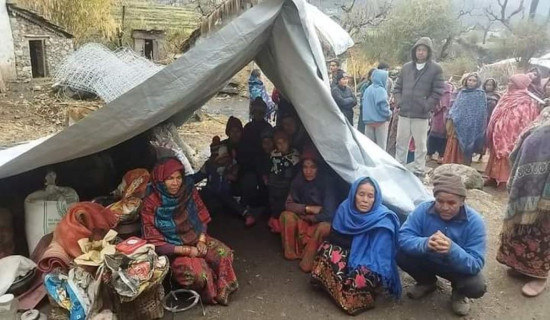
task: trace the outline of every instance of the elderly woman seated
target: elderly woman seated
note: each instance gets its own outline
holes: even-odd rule
[[[371,178],[360,178],[352,186],[347,199],[341,203],[336,211],[328,241],[322,244],[315,259],[312,271],[312,284],[323,286],[339,306],[349,314],[355,314],[373,307],[376,296],[384,289],[397,298],[401,295],[401,284],[395,258],[397,250],[397,237],[399,229],[399,221],[397,215],[382,204],[382,193],[376,181]]]
[[[333,216],[338,204],[334,191],[327,176],[320,170],[318,156],[312,149],[306,149],[302,156],[302,169],[292,182],[286,202],[286,209],[280,216],[281,233],[285,259],[291,260],[301,259],[300,268],[305,272],[310,272],[313,264],[313,260],[319,246],[329,234]]]
[[[198,291],[205,303],[228,305],[228,296],[239,287],[233,267],[233,253],[231,249],[219,241],[207,235],[207,224],[210,220],[209,213],[194,186],[193,178],[184,176],[184,168],[181,162],[174,158],[166,158],[156,165],[152,173],[152,182],[153,192],[144,199],[144,205],[141,214],[144,239],[155,245],[158,253],[169,256],[171,260],[171,266],[176,281],[184,287]]]

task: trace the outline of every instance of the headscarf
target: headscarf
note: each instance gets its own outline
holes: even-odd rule
[[[226,124],[226,127],[225,132],[227,136],[232,128],[237,128],[242,131],[243,130],[243,126],[241,120],[233,116],[230,116]]]
[[[154,207],[154,217],[141,217],[150,219],[155,228],[149,230],[144,228],[144,238],[156,246],[167,244],[178,245],[193,245],[197,242],[200,235],[206,232],[206,225],[210,220],[210,216],[195,187],[192,178],[183,174],[184,168],[180,161],[174,158],[168,158],[156,165],[151,174],[153,193],[146,198],[146,206]],[[180,189],[177,194],[173,195],[169,193],[165,185],[164,181],[176,171],[181,171],[184,180]]]
[[[542,98],[544,97],[544,92],[542,84],[542,75],[540,69],[536,67],[532,67],[528,72],[529,73],[536,72],[538,76],[531,80],[531,82],[528,88],[528,90],[537,96],[537,97]]]
[[[294,202],[299,203],[311,205],[314,204],[319,205],[323,205],[323,199],[312,199],[312,195],[316,193],[310,191],[314,189],[320,190],[319,195],[323,195],[323,191],[327,190],[326,186],[329,180],[318,170],[315,178],[311,181],[306,180],[302,170],[301,170],[292,181],[291,186],[289,190],[289,195],[293,200]],[[333,207],[332,210],[336,210]]]
[[[514,88],[509,88],[508,90],[499,101],[493,112],[487,130],[487,137],[489,146],[493,149],[497,159],[508,158],[513,149],[517,139],[520,134],[539,114],[539,110],[536,102],[528,95],[527,90],[530,80],[528,76],[524,74],[516,74],[509,79],[514,84]]]
[[[332,226],[334,230],[342,234],[354,236],[353,237],[348,263],[351,270],[355,269],[360,266],[364,266],[381,277],[385,288],[395,297],[399,298],[401,294],[401,283],[395,259],[397,248],[398,231],[400,226],[397,215],[382,204],[382,192],[377,182],[373,178],[362,177],[354,182],[348,194],[348,198],[341,203],[336,211]],[[375,200],[372,207],[369,212],[365,213],[359,212],[355,204],[355,196],[360,184],[366,180],[375,187]],[[392,243],[382,243],[378,241],[377,235],[384,232],[390,232],[392,239]],[[392,258],[388,260],[384,260],[380,259],[380,252],[391,250],[392,254]]]
[[[460,147],[466,158],[470,158],[475,151],[480,151],[484,145],[485,139],[487,120],[487,101],[485,93],[481,88],[481,80],[477,73],[471,73],[465,79],[465,83],[471,76],[476,77],[477,81],[477,87],[471,90],[466,86],[460,91],[449,114],[449,118],[452,119],[456,134]]]
[[[309,146],[305,146],[301,154],[301,160],[303,161],[307,160],[310,160],[318,164],[320,156],[318,153],[318,152],[314,146],[308,145]]]

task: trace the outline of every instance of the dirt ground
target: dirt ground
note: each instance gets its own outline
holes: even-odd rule
[[[283,260],[279,237],[269,233],[264,220],[251,229],[245,229],[242,220],[228,216],[216,216],[209,228],[211,235],[223,241],[235,250],[235,267],[240,285],[238,292],[231,296],[230,307],[206,306],[204,318],[200,306],[181,314],[166,314],[165,319],[342,319],[349,317],[337,308],[326,293],[312,288],[309,284],[309,276],[300,271],[298,263]],[[469,203],[484,215],[489,234],[485,273],[488,284],[488,293],[481,299],[473,301],[470,315],[462,319],[550,319],[549,293],[545,292],[539,298],[525,299],[520,292],[522,281],[509,278],[504,267],[495,262],[495,258],[501,224],[500,219],[507,198],[506,193],[488,188],[485,192],[469,191]],[[9,93],[0,95],[0,146],[5,146],[51,134],[63,129],[67,109],[76,106],[102,104],[97,101],[85,102],[70,100],[54,95],[46,89],[47,84],[25,84],[11,87]],[[210,142],[213,135],[224,136],[225,122],[229,115],[236,115],[244,121],[247,117],[248,100],[244,98],[234,98],[219,97],[211,100],[203,109],[206,114],[202,122],[190,122],[179,128],[182,137],[203,159],[208,156]],[[449,309],[450,285],[440,280],[440,289],[426,299],[414,302],[405,297],[398,303],[384,297],[379,300],[375,309],[363,313],[357,318],[386,319],[456,319]],[[402,274],[404,290],[413,285],[412,278]]]

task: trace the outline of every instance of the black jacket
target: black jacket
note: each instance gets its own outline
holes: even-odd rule
[[[349,111],[353,110],[353,107],[357,104],[357,100],[354,93],[351,88],[347,86],[343,88],[337,84],[332,90],[332,95],[339,108],[343,111]]]
[[[413,61],[404,64],[393,90],[394,98],[400,109],[399,115],[410,118],[430,119],[430,113],[439,101],[444,93],[444,81],[441,66],[435,62],[431,61],[432,51],[432,41],[428,38],[421,38],[415,45],[412,50]],[[426,64],[422,70],[417,70],[416,65],[416,48],[420,45],[426,45],[429,49],[429,55]]]

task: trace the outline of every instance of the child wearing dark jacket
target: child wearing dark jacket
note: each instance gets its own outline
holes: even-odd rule
[[[267,179],[267,183],[269,198],[269,205],[271,214],[268,225],[273,233],[280,233],[281,229],[279,221],[279,216],[285,208],[285,203],[290,189],[290,185],[298,170],[297,166],[300,161],[300,154],[296,149],[292,149],[289,135],[285,131],[279,130],[274,133],[274,143],[276,148],[271,154],[271,167]]]
[[[195,181],[207,179],[206,186],[201,189],[200,193],[202,198],[209,210],[213,213],[226,210],[238,215],[246,219],[248,211],[234,198],[233,182],[237,180],[237,169],[235,161],[229,152],[228,147],[220,141],[219,137],[215,136],[210,147],[211,151],[210,157],[205,163],[199,172],[196,173],[194,177]]]

